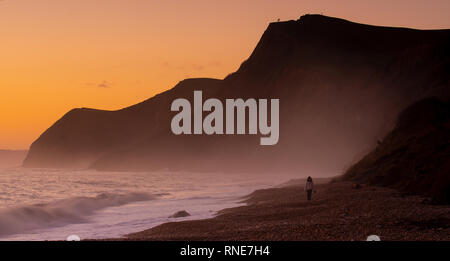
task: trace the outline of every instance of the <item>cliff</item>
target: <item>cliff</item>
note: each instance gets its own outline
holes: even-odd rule
[[[242,63],[239,69],[222,80],[210,79],[188,79],[180,82],[172,89],[132,106],[116,111],[106,111],[82,108],[71,110],[48,129],[32,145],[23,166],[30,167],[92,168],[103,170],[154,170],[161,169],[203,171],[280,171],[318,173],[329,175],[340,171],[356,157],[372,149],[378,139],[391,130],[400,111],[415,101],[432,95],[444,97],[449,96],[449,56],[450,30],[420,30],[372,26],[354,23],[345,20],[317,15],[306,15],[297,20],[270,24],[250,57]],[[227,98],[280,98],[280,140],[276,146],[260,146],[258,135],[191,135],[174,136],[170,129],[170,122],[175,113],[170,112],[170,103],[177,98],[192,98],[193,90],[202,90],[204,98],[214,97],[223,100]]]
[[[348,170],[343,177],[343,179],[381,186],[391,187],[404,192],[431,197],[433,202],[450,204],[450,103],[450,102],[436,98],[428,98],[413,104],[400,114],[396,127],[383,140],[376,148]]]

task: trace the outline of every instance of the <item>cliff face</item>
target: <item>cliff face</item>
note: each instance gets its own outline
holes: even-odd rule
[[[435,98],[428,98],[414,104],[401,113],[396,126],[377,147],[360,161],[349,169],[343,177],[347,180],[353,180],[358,182],[391,187],[407,192],[431,197],[435,203],[450,203],[450,101],[446,101]]]
[[[316,15],[306,15],[297,20],[270,24],[249,59],[244,62],[239,69],[222,80],[206,79],[190,79],[182,81],[172,89],[133,106],[116,111],[104,111],[89,109],[75,109],[69,112],[46,131],[34,142],[24,163],[25,167],[91,167],[104,170],[146,170],[163,168],[202,171],[301,171],[318,172],[329,175],[341,170],[356,156],[373,147],[377,140],[390,130],[399,111],[416,100],[432,95],[449,97],[449,57],[450,30],[418,30],[372,26],[353,23],[344,20]],[[280,98],[280,140],[276,146],[259,146],[259,135],[190,135],[174,136],[170,129],[170,122],[175,113],[170,112],[170,103],[177,98],[188,98],[193,104],[193,90],[202,90],[204,98],[214,97],[223,100],[227,98]]]

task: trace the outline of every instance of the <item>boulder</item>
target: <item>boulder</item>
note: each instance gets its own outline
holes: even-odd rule
[[[171,218],[177,218],[190,216],[190,215],[187,211],[184,210],[180,211],[179,211],[168,217]]]

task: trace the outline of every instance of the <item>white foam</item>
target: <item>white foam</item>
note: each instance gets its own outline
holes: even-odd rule
[[[141,231],[169,221],[174,221],[209,218],[215,215],[218,210],[239,205],[240,198],[256,189],[268,187],[280,183],[280,178],[266,179],[260,176],[254,176],[223,174],[157,172],[148,173],[118,172],[37,170],[17,169],[0,172],[0,240],[64,240],[71,235],[76,235],[83,239],[89,238],[93,239],[119,237],[129,233]],[[174,219],[167,217],[181,210],[186,210],[191,216]]]

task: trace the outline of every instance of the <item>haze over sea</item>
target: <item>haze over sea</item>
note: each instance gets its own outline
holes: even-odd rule
[[[289,176],[271,175],[256,175],[197,173],[164,171],[158,172],[102,172],[90,170],[77,171],[38,169],[12,168],[0,170],[0,240],[64,240],[71,234],[90,239],[120,237],[129,233],[140,231],[170,221],[208,218],[214,216],[218,210],[239,205],[240,198],[256,189],[266,188],[287,181]],[[186,210],[192,216],[174,219],[168,217],[176,212]]]

